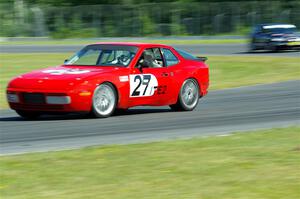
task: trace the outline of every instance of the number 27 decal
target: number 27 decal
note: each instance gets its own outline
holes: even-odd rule
[[[130,97],[137,97],[150,96],[154,95],[155,90],[156,88],[157,90],[158,82],[155,76],[151,74],[144,74],[140,75],[130,75]]]

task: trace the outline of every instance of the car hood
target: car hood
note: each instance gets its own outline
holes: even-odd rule
[[[52,67],[44,69],[33,71],[20,76],[25,79],[41,79],[62,80],[72,80],[80,78],[82,79],[88,77],[100,74],[114,71],[116,69],[113,67],[97,67],[99,68],[94,67],[74,66],[60,66],[56,67]]]
[[[29,73],[24,74],[17,77],[10,82],[8,87],[20,89],[46,90],[65,90],[71,89],[74,85],[79,84],[88,79],[105,73],[111,73],[119,68],[112,67],[96,67],[74,66],[67,66],[63,65],[63,66],[52,67],[44,69],[33,71]]]

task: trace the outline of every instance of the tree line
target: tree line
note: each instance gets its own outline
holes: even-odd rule
[[[17,3],[21,1],[26,4],[29,5],[37,5],[35,4],[41,5],[62,6],[68,6],[87,5],[108,4],[116,4],[120,5],[129,4],[135,4],[152,3],[173,2],[185,3],[194,2],[229,2],[227,1],[234,2],[246,2],[250,0],[83,0],[85,1],[79,0],[0,0],[0,3]],[[295,0],[278,0],[276,1],[287,2],[291,2]]]

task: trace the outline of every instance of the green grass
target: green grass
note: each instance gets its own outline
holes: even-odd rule
[[[140,40],[124,39],[120,39],[116,40],[113,40],[113,41],[118,42],[136,42],[151,43],[172,44],[240,44],[247,43],[248,39],[202,39],[204,40],[196,39],[192,40],[182,39],[148,39],[150,40],[144,39]],[[59,40],[33,41],[4,41],[0,41],[0,45],[86,45],[91,43],[102,42],[112,41],[112,40],[104,40],[86,39],[61,39],[63,40]]]
[[[252,85],[260,83],[270,83],[288,80],[300,79],[300,71],[299,58],[295,57],[279,57],[247,56],[209,56],[208,63],[210,66],[210,90],[228,88],[248,85]],[[62,53],[58,54],[52,53],[34,53],[32,54],[0,54],[0,108],[7,108],[5,97],[5,88],[9,80],[10,79],[15,76],[32,70],[62,64],[65,59],[72,55],[68,53]]]
[[[93,147],[75,150],[8,156],[0,158],[0,197],[10,199],[38,199],[69,198],[76,199],[80,198],[115,199],[148,199],[152,198],[177,199],[278,199],[286,198],[291,199],[300,199],[300,127],[291,127],[290,128],[276,129],[245,133],[239,133],[225,137],[212,137],[142,144],[137,144],[117,146]]]
[[[289,80],[293,80],[300,79],[300,65],[299,63],[300,59],[297,57],[291,57],[253,56],[208,56],[208,62],[210,66],[210,72],[211,70],[210,79],[210,89],[219,89],[236,87],[241,86],[253,85],[263,83],[271,83]]]

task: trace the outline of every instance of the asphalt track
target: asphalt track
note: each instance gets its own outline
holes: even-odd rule
[[[244,44],[214,44],[200,45],[197,44],[193,45],[171,45],[174,47],[180,48],[189,52],[193,54],[200,55],[224,55],[247,56],[281,56],[296,57],[300,57],[300,51],[284,51],[274,52],[266,51],[248,52],[249,50],[248,45]],[[85,45],[0,45],[0,53],[56,53],[75,52],[81,49]]]
[[[197,136],[216,135],[228,135],[229,132],[279,127],[294,125],[300,125],[300,80],[279,83],[214,91],[210,92],[207,96],[201,99],[196,109],[191,112],[173,112],[167,107],[140,107],[129,110],[127,113],[104,119],[92,119],[79,115],[57,116],[45,116],[38,120],[34,121],[27,121],[20,118],[13,111],[0,111],[0,150],[2,155],[9,154],[55,150],[69,149],[95,145],[138,143],[179,138],[188,138]]]

